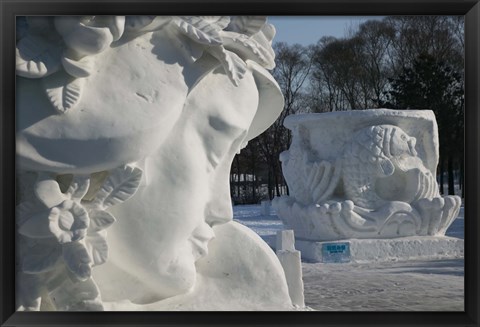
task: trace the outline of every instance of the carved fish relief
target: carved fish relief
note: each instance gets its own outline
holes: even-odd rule
[[[396,171],[405,173],[403,177],[405,181],[396,189],[394,194],[411,193],[412,197],[404,201],[409,202],[424,197],[432,198],[437,192],[435,179],[424,166],[415,149],[416,139],[408,135],[399,127],[391,125],[377,125],[362,129],[355,133],[351,142],[346,145],[343,154],[343,185],[346,198],[352,200],[356,205],[366,208],[378,208],[390,200],[383,194],[379,194],[378,183],[381,178],[386,189],[395,187],[394,180],[388,180]]]

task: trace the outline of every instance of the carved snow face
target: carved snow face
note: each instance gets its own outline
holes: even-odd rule
[[[157,300],[186,292],[195,285],[196,275],[195,261],[206,255],[208,243],[214,236],[211,226],[228,222],[233,218],[229,185],[229,174],[232,160],[244,141],[258,106],[258,92],[252,75],[246,75],[238,87],[228,82],[227,77],[214,71],[193,89],[186,101],[184,109],[171,132],[156,154],[148,158],[145,163],[146,187],[141,187],[131,200],[112,210],[118,221],[109,234],[111,254],[110,261],[138,279],[147,288],[138,292],[137,287],[132,291],[138,293],[137,302]]]
[[[190,98],[190,103],[174,128],[174,132],[162,148],[162,153],[156,162],[161,180],[159,191],[162,193],[157,200],[163,209],[158,215],[156,223],[161,227],[154,236],[160,246],[154,255],[158,271],[168,282],[170,289],[176,287],[182,291],[189,289],[194,281],[196,271],[193,263],[206,254],[208,242],[213,236],[212,226],[230,221],[233,215],[232,210],[229,185],[229,174],[232,161],[244,140],[257,108],[255,84],[250,80],[239,86],[240,90],[229,84],[223,86],[222,94],[209,98],[207,90],[220,90],[222,80],[227,83],[226,79],[212,76],[195,90]],[[242,91],[248,91],[249,97],[241,97]]]
[[[29,71],[36,61],[44,58],[22,56],[23,50],[28,50],[29,40],[21,38],[17,44],[17,66],[27,70],[18,72],[17,92],[29,96],[19,96],[17,103],[17,158],[21,169],[28,171],[45,171],[63,174],[85,175],[108,172],[127,163],[142,172],[137,191],[128,201],[107,209],[118,219],[109,231],[109,260],[91,272],[102,294],[102,301],[130,300],[136,303],[148,303],[186,292],[193,287],[197,274],[194,262],[206,255],[209,240],[214,236],[212,226],[232,220],[232,213],[229,192],[229,169],[234,156],[245,139],[251,139],[271,125],[283,107],[283,98],[275,81],[262,67],[274,68],[274,54],[270,44],[275,29],[265,25],[266,17],[241,18],[185,16],[155,19],[150,16],[130,16],[125,18],[113,17],[66,17],[55,20],[56,36],[63,39],[52,70]],[[127,36],[108,48],[112,40],[122,34],[123,21]],[[71,51],[64,51],[64,43]]]

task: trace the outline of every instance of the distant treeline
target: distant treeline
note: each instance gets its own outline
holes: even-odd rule
[[[405,109],[430,109],[435,112],[439,129],[440,159],[438,171],[440,192],[444,194],[454,194],[454,183],[459,184],[463,198],[464,163],[464,16],[390,16],[380,20],[369,20],[350,30],[345,38],[323,37],[314,45],[306,46],[275,43],[276,66],[272,73],[283,91],[285,102],[283,113],[268,130],[248,144],[234,160],[231,173],[232,197],[238,203],[256,203],[262,199],[289,193],[281,171],[279,154],[290,147],[291,133],[283,125],[284,118],[292,114],[380,108]],[[236,181],[243,175],[254,176],[250,180]],[[260,185],[266,185],[267,192],[262,192]],[[305,31],[312,34],[316,31]]]

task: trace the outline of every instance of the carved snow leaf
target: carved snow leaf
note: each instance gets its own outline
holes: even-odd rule
[[[77,78],[81,78],[90,76],[94,68],[93,61],[93,56],[87,56],[79,60],[74,60],[64,55],[61,59],[62,64],[66,72],[70,75]]]
[[[226,74],[235,86],[238,86],[240,81],[244,76],[247,70],[246,63],[236,54],[223,48],[223,46],[209,47],[207,51],[219,60],[224,69]]]
[[[21,268],[25,273],[36,274],[52,270],[56,265],[58,263],[62,253],[61,247],[54,243],[49,245],[48,243],[44,244],[40,243],[33,247],[29,247],[24,253],[23,262],[22,260]]]
[[[175,24],[179,27],[180,31],[195,41],[202,44],[211,45],[218,45],[222,44],[222,40],[219,33],[220,29],[214,24],[212,24],[207,20],[202,19],[201,17],[191,16],[182,16],[175,19]]]
[[[127,165],[113,170],[98,193],[94,203],[97,207],[106,208],[123,202],[133,196],[139,187],[142,175],[142,170],[133,166]]]
[[[18,231],[20,234],[31,238],[51,238],[55,237],[49,228],[49,211],[43,211],[32,216],[21,225],[19,226]]]
[[[258,63],[264,67],[268,69],[273,69],[275,65],[274,58],[274,53],[271,49],[267,49],[254,39],[246,36],[230,32],[224,32],[224,47],[229,50],[233,51],[238,54],[245,60],[249,59]]]
[[[85,79],[81,78],[74,78],[62,71],[43,79],[43,81],[47,96],[52,104],[58,112],[63,113],[71,109],[77,104],[81,97],[84,85]]]
[[[34,203],[30,201],[26,201],[19,204],[16,208],[16,222],[17,226],[20,226],[28,220],[32,215],[40,210],[44,209],[42,205],[42,207],[38,204]]]
[[[108,246],[107,242],[105,238],[102,234],[97,233],[87,237],[86,242],[86,247],[94,266],[103,264],[107,261],[108,255]]]
[[[73,200],[79,201],[85,196],[88,191],[90,184],[90,177],[87,175],[75,175],[67,191],[66,192],[66,196],[70,197]]]
[[[292,145],[289,150],[286,151],[281,154],[282,165],[282,169],[289,187],[294,195],[295,199],[303,204],[307,204],[311,202],[311,196],[310,191],[305,183],[305,173],[303,169],[305,165],[306,156],[304,150],[302,150],[300,146],[296,145]]]
[[[309,167],[305,169],[304,181],[307,186],[312,197],[313,203],[317,204],[321,203],[331,196],[339,181],[340,175],[340,169],[335,168],[339,166],[339,161],[334,165],[327,161],[322,161],[320,162],[316,162],[306,167]]]
[[[89,212],[90,219],[90,223],[88,231],[89,234],[94,233],[107,228],[113,224],[116,220],[113,215],[105,211],[101,210],[93,210]]]
[[[18,42],[16,46],[16,73],[20,76],[30,78],[41,78],[56,72],[60,67],[60,62],[61,48],[51,44],[40,37],[30,34],[28,34]]]
[[[62,248],[63,250],[63,258],[66,265],[69,270],[80,280],[84,280],[88,279],[91,275],[91,267],[90,265],[92,261],[84,244],[82,240],[78,242],[72,242],[63,244]]]
[[[261,29],[265,24],[267,20],[267,16],[236,16],[232,18],[227,30],[233,31],[241,34],[245,34],[250,36],[256,33],[261,30]]]
[[[184,45],[186,50],[188,51],[193,62],[194,62],[201,58],[204,53],[205,47],[202,45],[198,43],[194,42],[186,42]]]
[[[267,42],[271,44],[273,39],[276,34],[276,31],[274,25],[270,24],[266,24],[261,28],[261,32],[263,33],[259,33],[254,36],[255,38],[261,35],[263,35],[263,36]]]
[[[124,32],[125,26],[125,16],[106,16],[105,19],[109,20],[108,24],[106,25],[109,27],[113,37],[113,41],[116,41],[120,39]]]
[[[217,26],[219,30],[220,29],[222,30],[224,29],[229,25],[230,21],[230,17],[228,16],[197,16],[210,24],[213,24]]]

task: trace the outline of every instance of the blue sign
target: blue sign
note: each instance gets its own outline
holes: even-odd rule
[[[322,263],[345,263],[350,262],[350,242],[336,242],[334,243],[322,243]]]

